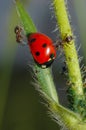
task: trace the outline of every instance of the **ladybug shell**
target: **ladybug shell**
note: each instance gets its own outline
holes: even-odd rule
[[[30,48],[30,50],[32,54],[35,61],[40,65],[46,65],[46,67],[50,66],[50,65],[54,60],[56,56],[56,51],[52,41],[49,37],[43,34],[39,33],[33,33],[29,35],[28,38],[28,44]]]

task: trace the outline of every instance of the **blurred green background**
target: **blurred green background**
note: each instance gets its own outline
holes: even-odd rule
[[[60,129],[57,124],[50,119],[46,108],[42,103],[43,101],[38,94],[34,87],[31,83],[33,80],[31,76],[31,70],[29,66],[32,62],[32,57],[27,46],[20,46],[16,43],[15,39],[14,28],[17,24],[20,24],[18,17],[17,17],[15,5],[12,0],[1,0],[0,3],[0,130],[60,130]],[[56,23],[50,0],[22,0],[23,3],[25,7],[30,14],[38,30],[39,31],[44,33],[51,37],[55,42],[56,40],[59,35],[58,27],[56,30]],[[86,1],[84,0],[69,0],[68,3],[68,7],[71,17],[71,22],[72,28],[76,37],[76,44],[77,50],[81,44],[81,47],[79,53],[80,56],[84,56],[82,63],[83,65],[86,61],[86,54],[85,50],[86,44],[85,45],[86,39],[86,25],[85,27],[86,21]],[[53,75],[55,82],[59,95],[61,104],[62,104],[67,107],[66,90],[65,79],[61,72],[64,60],[64,59],[61,52],[57,52],[57,58],[54,63],[52,67],[53,71]]]

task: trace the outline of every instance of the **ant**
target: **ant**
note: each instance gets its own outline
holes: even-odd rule
[[[24,44],[22,31],[23,31],[22,27],[18,26],[16,26],[14,30],[14,31],[16,35],[16,40],[19,44],[20,43]],[[73,36],[71,35],[67,36],[66,36],[64,40],[59,40],[57,41],[55,46],[56,48],[57,49],[65,44],[65,42],[69,44],[71,44],[69,43],[73,40]]]

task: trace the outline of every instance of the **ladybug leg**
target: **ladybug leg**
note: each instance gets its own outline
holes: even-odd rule
[[[18,26],[17,25],[14,29],[14,31],[16,35],[16,41],[22,45],[26,45],[27,41],[26,43],[25,38],[24,32],[22,27]]]

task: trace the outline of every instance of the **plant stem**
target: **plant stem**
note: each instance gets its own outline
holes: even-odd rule
[[[45,93],[56,102],[58,103],[58,98],[57,94],[53,80],[52,76],[51,75],[50,70],[49,68],[45,69],[40,68],[40,67],[35,64],[34,67],[34,71],[38,79],[38,84],[39,82],[40,86],[39,90],[40,88],[39,92],[40,90]],[[20,0],[16,0],[17,10],[23,25],[24,29],[26,33],[27,36],[29,32],[30,33],[37,32],[37,30],[31,18],[24,9],[22,5],[19,1]]]
[[[78,112],[79,106],[78,108],[79,104],[80,106],[79,101],[85,100],[84,99],[83,86],[82,79],[80,71],[79,63],[77,53],[75,48],[74,39],[69,43],[65,42],[63,46],[63,48],[66,60],[66,64],[68,69],[68,74],[69,78],[70,86],[68,90],[68,96],[70,104],[71,109],[72,109]],[[73,33],[71,29],[70,24],[68,19],[68,15],[64,0],[53,0],[53,6],[54,4],[55,13],[58,26],[59,24],[59,29],[61,34],[62,40],[64,40],[69,36],[72,36],[73,38]],[[81,107],[80,108],[81,110]]]
[[[86,130],[86,123],[82,122],[82,121],[81,117],[80,117],[74,113],[65,108],[60,105],[59,105],[54,102],[52,103],[54,104],[50,104],[50,106],[53,111],[52,111],[54,115],[58,115],[58,123],[60,120],[60,123],[59,123],[64,129],[65,130],[65,129],[70,130],[77,130],[78,127],[78,130],[83,130],[81,129]]]
[[[71,130],[75,130],[77,129],[77,125],[79,126],[78,130],[82,130],[81,129],[85,130],[86,126],[83,122],[82,124],[82,118],[75,113],[71,112],[70,110],[66,109],[60,105],[59,104],[58,98],[55,87],[53,81],[53,77],[52,79],[51,73],[49,68],[45,69],[42,69],[35,64],[34,63],[33,69],[37,78],[37,85],[39,85],[39,87],[37,87],[39,91],[40,92],[41,92],[43,96],[46,100],[46,101],[48,104],[48,109],[50,110],[51,114],[53,114],[54,119],[55,119],[63,124],[60,125],[63,126],[67,126],[65,127]],[[26,36],[28,33],[35,32],[37,31],[30,17],[31,16],[28,16],[22,5],[19,1],[20,0],[16,0],[16,4],[18,13],[23,24],[24,29],[26,33]],[[84,94],[82,93],[81,93],[82,95]],[[78,124],[81,123],[80,125]]]

